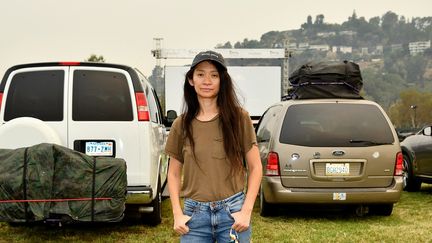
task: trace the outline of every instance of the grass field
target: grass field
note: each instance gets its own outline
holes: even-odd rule
[[[432,242],[432,185],[423,185],[421,191],[414,193],[403,192],[401,200],[395,206],[392,215],[388,217],[367,215],[360,217],[349,211],[331,210],[317,210],[313,208],[307,208],[291,210],[287,209],[280,210],[277,216],[265,218],[259,216],[258,199],[253,214],[253,242],[396,242]],[[89,225],[77,225],[58,228],[41,225],[25,226],[11,226],[6,223],[0,223],[0,242],[117,242],[178,242],[179,238],[172,230],[172,221],[170,203],[168,199],[163,201],[163,223],[156,227],[141,225],[131,222],[125,222],[117,224]]]

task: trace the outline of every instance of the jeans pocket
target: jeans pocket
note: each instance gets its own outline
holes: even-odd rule
[[[188,222],[191,220],[194,215],[196,211],[196,206],[190,205],[187,203],[184,204],[183,214],[188,216],[191,217]]]
[[[240,211],[242,207],[244,202],[244,198],[240,198],[233,201],[227,202],[226,205],[227,210],[230,217],[233,219],[232,214]]]

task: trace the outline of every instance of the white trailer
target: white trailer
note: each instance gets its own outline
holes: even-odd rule
[[[228,66],[228,70],[234,82],[239,99],[245,109],[247,110],[254,121],[256,123],[259,118],[269,106],[281,100],[281,66]],[[181,114],[184,101],[183,100],[183,87],[186,73],[190,67],[188,66],[165,66],[165,110],[175,110],[177,114]]]

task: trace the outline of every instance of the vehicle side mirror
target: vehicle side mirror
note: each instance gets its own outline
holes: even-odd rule
[[[171,127],[172,124],[177,117],[177,114],[175,110],[169,110],[167,111],[166,122],[165,126],[170,127]]]
[[[432,136],[432,127],[430,126],[425,128],[424,127],[423,134],[423,135],[430,136]]]

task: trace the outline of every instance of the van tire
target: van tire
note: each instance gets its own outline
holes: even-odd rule
[[[19,117],[11,120],[0,126],[0,137],[9,139],[0,140],[0,147],[4,149],[14,149],[24,147],[28,147],[42,143],[61,144],[61,140],[58,134],[49,126],[43,121],[39,119],[31,117]]]
[[[161,223],[162,219],[161,208],[162,195],[161,186],[160,176],[158,176],[158,181],[155,199],[151,202],[151,206],[153,207],[153,212],[152,212],[148,214],[142,214],[141,216],[146,224],[153,226],[155,226]]]
[[[274,206],[265,201],[264,195],[262,187],[260,189],[260,214],[263,218],[264,217],[270,216],[274,214],[274,209],[271,207],[275,207]]]
[[[421,181],[414,176],[412,165],[412,162],[408,156],[409,155],[404,154],[403,157],[403,170],[404,188],[402,188],[406,191],[412,192],[419,191],[421,187]]]
[[[392,214],[393,208],[393,204],[391,203],[389,204],[379,204],[370,206],[370,213],[374,215],[385,216],[389,216]]]

